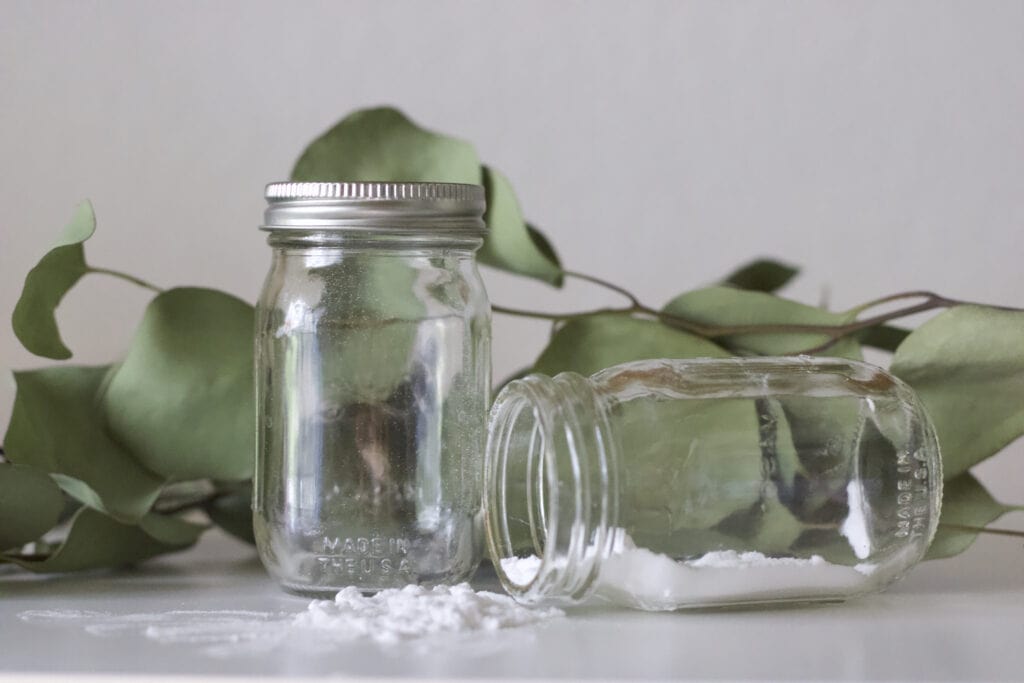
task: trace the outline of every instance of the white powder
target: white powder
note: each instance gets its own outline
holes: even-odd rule
[[[861,482],[856,479],[850,481],[847,487],[848,514],[840,528],[840,533],[849,541],[851,548],[858,559],[863,559],[869,556],[871,552],[871,541],[867,515],[868,506],[866,503]]]
[[[564,614],[558,609],[528,609],[518,604],[510,597],[489,592],[475,592],[466,582],[452,587],[440,586],[429,589],[413,585],[400,589],[385,590],[371,596],[364,596],[352,587],[339,592],[333,601],[313,601],[305,612],[295,617],[294,626],[320,630],[334,639],[370,638],[379,642],[390,642],[444,632],[490,631],[526,625]]]
[[[876,566],[864,563],[851,567],[833,564],[816,555],[809,558],[770,558],[758,552],[715,551],[686,562],[679,562],[665,555],[636,547],[625,532],[620,532],[612,553],[602,564],[595,595],[616,604],[650,610],[670,610],[685,606],[756,603],[790,598],[815,599],[844,596],[858,591]],[[517,584],[525,584],[535,576],[541,561],[533,556],[502,559],[502,570]]]
[[[516,584],[524,585],[530,582],[537,574],[541,565],[541,558],[534,555],[522,558],[505,558],[501,560],[501,565],[502,569],[511,581]]]
[[[353,588],[342,589],[334,600],[315,600],[301,613],[228,610],[119,614],[65,610],[35,610],[19,613],[20,619],[35,623],[75,623],[95,636],[115,636],[136,633],[161,643],[193,644],[209,655],[222,657],[270,650],[286,642],[297,644],[306,649],[320,650],[358,639],[368,639],[385,644],[438,634],[496,630],[528,625],[565,614],[557,609],[531,609],[520,605],[507,596],[472,589],[466,582],[452,587],[442,586],[428,589],[416,586],[382,591],[372,596],[364,596]]]

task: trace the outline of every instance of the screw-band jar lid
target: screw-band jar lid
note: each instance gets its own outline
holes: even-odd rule
[[[278,182],[267,185],[265,195],[268,202],[263,229],[314,229],[319,230],[342,229],[408,231],[432,230],[483,234],[486,229],[484,222],[485,196],[483,187],[477,185],[448,183],[392,182],[361,181],[357,182]]]

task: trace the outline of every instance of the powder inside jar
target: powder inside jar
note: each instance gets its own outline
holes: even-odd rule
[[[853,592],[864,583],[863,577],[874,572],[874,565],[866,563],[849,566],[834,564],[817,555],[806,558],[773,558],[758,552],[714,551],[692,560],[680,561],[635,545],[627,534],[620,532],[612,553],[603,560],[594,595],[615,604],[649,610],[672,610],[682,606],[699,606],[703,604],[744,604],[773,601],[797,596],[809,600]],[[521,558],[506,558],[501,561],[503,571],[516,584],[525,585],[535,577],[543,561],[535,555]]]

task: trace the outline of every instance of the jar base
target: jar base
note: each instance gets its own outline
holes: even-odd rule
[[[479,565],[478,536],[472,515],[462,518],[462,523],[449,525],[459,533],[429,533],[409,534],[398,540],[386,535],[367,533],[342,534],[343,541],[332,542],[329,549],[316,541],[319,536],[289,534],[279,525],[266,524],[258,514],[254,519],[254,530],[260,559],[270,575],[286,592],[304,597],[332,599],[341,589],[354,588],[364,594],[372,594],[389,589],[399,589],[409,585],[433,586],[450,585],[467,581]]]
[[[429,579],[415,580],[395,584],[370,587],[353,584],[333,586],[313,586],[305,584],[299,584],[278,580],[279,587],[287,593],[300,597],[312,599],[333,600],[337,593],[348,588],[354,588],[365,596],[371,596],[386,590],[401,589],[410,585],[416,585],[428,588],[444,585],[453,585],[465,582],[472,578],[474,571],[455,576],[441,578],[433,577]]]

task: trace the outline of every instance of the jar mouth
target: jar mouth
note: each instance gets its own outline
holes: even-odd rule
[[[485,458],[485,521],[488,549],[498,577],[506,591],[522,603],[575,603],[587,598],[594,589],[602,561],[611,551],[618,514],[617,455],[603,403],[587,379],[574,373],[563,373],[554,379],[538,374],[509,383],[499,394],[491,409]]]

